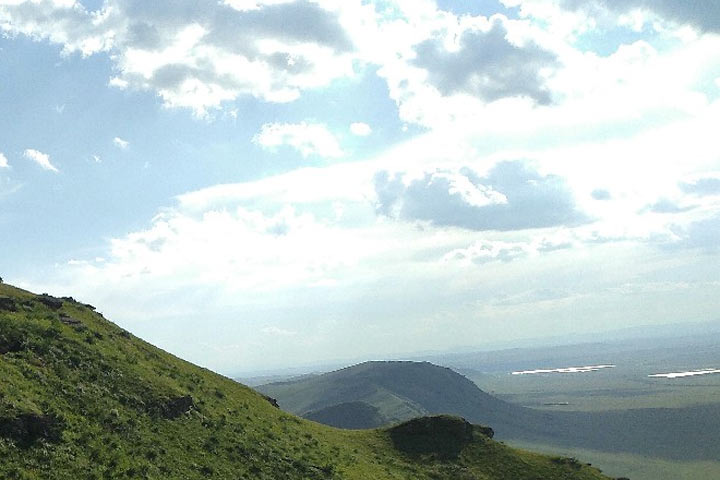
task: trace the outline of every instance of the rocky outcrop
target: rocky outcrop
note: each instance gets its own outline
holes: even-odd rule
[[[479,425],[474,425],[473,427],[475,432],[479,433],[487,437],[492,439],[494,436],[494,430],[490,427]]]
[[[57,310],[61,308],[63,304],[63,300],[49,295],[45,293],[37,296],[36,299],[39,302],[54,310]]]
[[[428,455],[443,460],[453,459],[458,457],[463,448],[473,440],[474,426],[462,418],[446,415],[416,418],[392,427],[389,432],[395,448],[409,454],[420,455]]]
[[[27,448],[39,440],[44,440],[50,442],[57,442],[61,439],[62,429],[62,422],[56,417],[52,415],[44,415],[29,413],[10,418],[0,418],[0,436],[13,440],[18,445],[24,448]]]
[[[193,398],[188,395],[185,396],[175,397],[168,400],[162,405],[161,412],[162,416],[168,419],[174,419],[190,411],[195,406]]]
[[[79,320],[75,318],[65,314],[60,314],[60,318],[59,316],[61,322],[67,325],[74,326],[81,326],[82,322]]]
[[[10,311],[12,312],[17,311],[17,307],[14,300],[12,298],[5,296],[0,296],[0,311]]]
[[[265,400],[269,402],[274,407],[279,409],[280,407],[276,399],[264,394],[262,395],[265,399]]]

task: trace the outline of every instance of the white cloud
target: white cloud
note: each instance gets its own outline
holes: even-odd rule
[[[263,327],[262,332],[271,336],[297,336],[298,332],[285,329],[275,326]]]
[[[109,82],[113,87],[154,91],[162,98],[166,106],[191,108],[199,116],[241,96],[251,96],[271,102],[287,102],[298,98],[303,90],[324,86],[336,78],[353,75],[353,46],[341,22],[342,16],[331,3],[304,1],[221,2],[184,0],[174,3],[172,8],[159,8],[153,4],[138,0],[108,0],[98,11],[89,11],[76,1],[30,0],[0,4],[0,29],[9,34],[23,34],[61,45],[65,53],[80,52],[85,56],[107,51],[115,65],[116,74]]]
[[[284,352],[283,361],[308,360],[308,350],[325,359],[397,351],[395,336],[413,334],[408,349],[446,348],[475,337],[493,340],[506,338],[508,324],[532,336],[594,328],[599,324],[621,327],[627,321],[672,321],[679,301],[687,315],[698,320],[715,314],[717,304],[705,277],[715,278],[713,258],[698,258],[697,250],[714,255],[709,247],[717,238],[717,195],[702,196],[711,204],[674,216],[639,213],[635,205],[645,205],[665,184],[681,193],[677,180],[696,177],[669,172],[660,186],[641,184],[647,168],[635,170],[618,152],[628,151],[627,145],[587,144],[577,148],[587,156],[618,161],[597,162],[604,175],[592,170],[584,187],[588,204],[599,204],[596,222],[579,226],[541,225],[568,198],[562,186],[587,168],[583,157],[556,148],[543,152],[550,160],[507,165],[491,156],[479,156],[454,138],[441,140],[440,133],[429,133],[370,160],[301,169],[256,181],[210,187],[178,196],[176,204],[164,209],[141,230],[113,239],[101,263],[92,260],[64,266],[57,277],[33,282],[38,289],[78,296],[101,306],[108,315],[150,339],[173,322],[182,322],[188,338],[203,339],[221,347],[224,343],[206,332],[222,329],[230,345],[242,338],[242,348],[231,356],[193,348],[190,341],[160,345],[190,359],[217,368],[266,366],[268,352]],[[455,222],[482,222],[483,208],[510,206],[510,215],[537,207],[538,221],[529,216],[509,231],[481,231],[434,222],[421,225],[376,214],[376,173],[399,171],[405,198],[415,182],[423,188],[434,182],[443,187],[441,199],[461,201],[477,210],[478,217],[449,218]],[[645,278],[687,282],[682,298],[650,289],[632,295],[607,289]],[[609,200],[592,200],[591,191],[607,184],[613,190]],[[678,261],[708,266],[705,270],[678,270]],[[649,158],[663,170],[666,159]],[[451,169],[441,153],[459,164]],[[607,179],[624,176],[618,187]],[[213,329],[199,319],[213,318]],[[657,137],[673,139],[667,131]],[[114,289],[102,288],[112,281]]]
[[[272,0],[228,0],[224,2],[175,2],[175,8],[160,9],[140,0],[108,0],[102,9],[91,12],[75,1],[17,1],[0,7],[0,28],[11,34],[24,34],[62,45],[66,53],[79,51],[85,55],[107,52],[115,64],[115,75],[108,83],[117,88],[148,90],[158,93],[166,106],[190,108],[201,116],[240,97],[251,96],[270,102],[295,101],[305,90],[323,87],[336,79],[356,75],[364,65],[378,66],[403,121],[436,128],[457,126],[478,131],[517,124],[517,128],[564,122],[572,126],[654,112],[663,106],[674,109],[690,108],[700,100],[693,93],[700,81],[714,86],[718,47],[708,36],[687,36],[663,43],[663,51],[657,51],[646,42],[622,47],[609,59],[575,47],[577,35],[594,27],[600,11],[615,18],[638,10],[610,0],[583,2],[564,0],[503,0],[509,6],[520,6],[521,17],[456,15],[439,10],[434,2],[347,2]],[[627,3],[677,18],[707,12],[705,23],[714,18],[717,9],[704,3],[701,9],[673,8],[665,0],[654,6],[644,0]],[[561,23],[566,22],[569,34],[563,37]],[[553,103],[554,108],[537,108],[537,104]],[[622,106],[613,114],[609,106]],[[683,47],[672,53],[679,40]]]
[[[9,164],[7,159],[5,155],[1,152],[0,153],[0,168],[9,168]]]
[[[187,107],[202,116],[244,95],[271,102],[291,102],[306,91],[364,71],[384,78],[401,122],[429,127],[428,131],[369,160],[301,169],[257,181],[213,186],[181,195],[140,230],[112,239],[102,262],[79,259],[64,267],[55,286],[104,306],[118,319],[157,318],[186,323],[188,336],[206,335],[206,317],[242,338],[242,358],[221,356],[212,361],[263,365],[270,351],[288,353],[287,362],[306,357],[307,352],[323,351],[326,357],[394,350],[398,335],[413,339],[412,349],[446,347],[474,338],[504,338],[509,327],[533,335],[644,320],[656,321],[717,315],[716,289],[704,280],[716,277],[720,201],[718,177],[720,106],[717,95],[720,37],[712,34],[708,18],[688,33],[662,0],[654,8],[645,0],[632,0],[633,9],[609,0],[586,2],[592,9],[567,0],[503,0],[520,8],[520,18],[457,15],[439,10],[434,0],[358,1],[226,0],[222,2],[178,1],[172,8],[138,0],[109,0],[94,14],[75,1],[2,2],[0,28],[9,35],[24,34],[61,45],[65,53],[108,54],[114,66],[111,87],[147,90],[158,95],[166,107]],[[334,133],[349,127],[306,122],[264,124],[252,141],[269,150],[290,147],[306,157],[340,158],[344,153]],[[659,282],[677,279],[687,285],[682,298],[640,287],[635,295],[608,289],[651,277]],[[608,27],[635,30],[642,40],[626,43]],[[360,136],[373,133],[369,125],[356,121],[348,133]],[[607,51],[593,53],[592,36],[601,34]],[[227,105],[228,118],[244,118],[237,105]],[[198,342],[184,342],[175,352],[183,353]],[[49,156],[36,152],[51,167]]]
[[[421,221],[438,226],[452,226],[474,230],[515,230],[587,223],[587,217],[577,209],[570,189],[565,180],[555,175],[543,176],[521,161],[497,163],[484,177],[470,168],[464,167],[456,171],[440,171],[425,173],[422,177],[406,180],[400,175],[391,176],[386,172],[379,172],[374,179],[378,212],[398,220]]]
[[[426,81],[444,96],[466,94],[490,102],[504,98],[525,97],[541,104],[551,103],[551,93],[546,84],[549,73],[556,68],[558,62],[556,54],[528,39],[520,43],[511,36],[511,24],[505,17],[498,15],[486,21],[480,21],[463,29],[448,32],[455,40],[441,36],[425,40],[414,47],[415,57],[410,63],[427,71]]]
[[[113,142],[114,145],[121,149],[127,149],[129,146],[129,142],[119,137],[114,137]]]
[[[303,122],[298,124],[274,123],[263,125],[260,132],[253,137],[253,142],[267,149],[273,150],[280,146],[287,145],[299,151],[304,158],[313,155],[328,158],[338,158],[343,156],[344,154],[335,136],[329,131],[325,125]]]
[[[369,136],[372,132],[372,128],[367,123],[359,122],[355,122],[350,125],[350,131],[353,135],[360,136]]]
[[[276,5],[288,3],[291,3],[295,0],[223,0],[225,4],[230,6],[239,11],[258,10],[266,6],[271,5]]]
[[[89,12],[76,0],[14,0],[9,2],[5,1],[0,4],[0,30],[13,34],[23,34],[39,40],[46,39],[63,47],[63,53],[80,52],[85,56],[109,49],[113,43],[116,32],[115,28],[117,22],[112,13],[112,7],[98,12]]]
[[[24,152],[24,157],[33,161],[45,170],[52,171],[56,173],[60,171],[50,162],[50,156],[37,150],[31,149],[26,149]]]
[[[660,17],[679,24],[686,24],[703,31],[720,31],[720,7],[715,0],[695,0],[691,2],[679,2],[672,0],[559,0],[560,6],[567,9],[584,11],[591,15],[608,12],[619,14],[621,19],[625,16],[635,16],[647,12],[651,12]]]

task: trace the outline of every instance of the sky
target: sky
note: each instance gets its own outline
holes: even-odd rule
[[[0,0],[0,273],[5,281],[37,292],[71,296],[94,305],[109,318],[139,336],[183,358],[229,375],[344,359],[392,358],[409,353],[613,330],[631,326],[720,320],[720,5],[717,1],[629,0],[234,0],[151,2],[136,0]]]

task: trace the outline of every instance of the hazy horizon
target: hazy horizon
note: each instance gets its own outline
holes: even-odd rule
[[[718,321],[720,245],[720,10],[714,2],[523,0],[460,2],[424,0],[232,0],[159,4],[134,0],[0,0],[0,273],[4,281],[37,292],[71,296],[97,306],[107,318],[175,355],[220,372],[245,372],[377,356],[391,358],[412,352],[614,331],[631,327]]]

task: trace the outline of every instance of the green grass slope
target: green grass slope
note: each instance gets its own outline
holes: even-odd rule
[[[383,479],[576,480],[607,479],[596,470],[571,459],[549,457],[512,449],[489,438],[487,430],[453,417],[442,417],[390,430],[347,431],[335,429],[282,412],[263,396],[245,386],[181,360],[146,343],[104,319],[90,307],[73,300],[39,296],[0,283],[0,479],[94,479],[111,478],[148,479]]]

